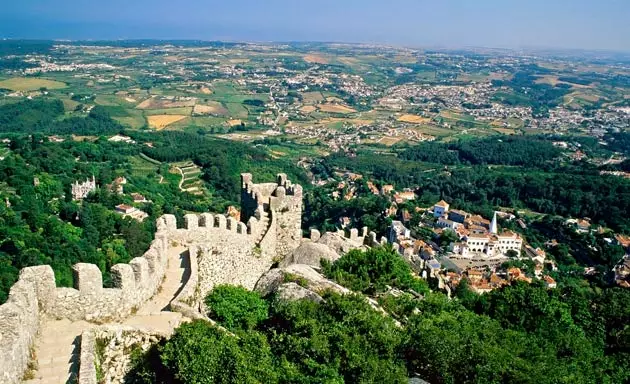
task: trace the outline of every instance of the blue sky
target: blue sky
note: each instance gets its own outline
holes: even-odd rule
[[[0,37],[23,38],[102,39],[139,38],[268,41],[323,41],[366,42],[413,46],[436,46],[451,47],[474,46],[520,48],[525,47],[604,49],[630,51],[630,0],[331,0],[304,1],[296,0],[71,0],[3,0],[0,9]]]

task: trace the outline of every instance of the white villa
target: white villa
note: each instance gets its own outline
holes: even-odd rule
[[[88,194],[93,191],[96,190],[97,186],[94,175],[91,180],[86,178],[86,181],[80,184],[79,181],[75,181],[71,186],[71,190],[72,196],[74,200],[81,200],[87,197]]]
[[[434,205],[433,209],[434,217],[438,218],[436,225],[441,228],[453,230],[459,236],[459,241],[451,244],[449,250],[461,257],[468,258],[486,258],[505,257],[510,250],[515,251],[520,257],[523,240],[519,234],[509,231],[503,231],[499,232],[497,222],[497,215],[496,211],[491,222],[479,216],[474,216],[462,211],[453,210],[451,215],[449,208],[449,204],[442,200]]]

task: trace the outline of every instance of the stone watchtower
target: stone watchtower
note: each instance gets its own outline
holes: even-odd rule
[[[293,185],[287,178],[286,174],[278,174],[276,183],[269,183],[253,184],[252,175],[244,172],[241,176],[241,221],[247,223],[251,217],[260,218],[261,212],[266,213],[272,217],[269,225],[275,225],[276,239],[276,253],[279,258],[283,258],[299,246],[302,236],[301,226],[302,212],[302,186],[297,184]]]

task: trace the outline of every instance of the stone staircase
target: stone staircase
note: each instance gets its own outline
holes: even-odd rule
[[[56,320],[48,319],[43,322],[39,335],[35,341],[34,347],[36,364],[32,372],[26,372],[24,384],[76,384],[78,376],[80,349],[80,337],[82,332],[98,326],[84,321]],[[187,257],[185,257],[186,248],[182,247],[170,248],[168,255],[169,260],[164,280],[157,293],[133,315],[120,323],[111,323],[126,325],[169,333],[183,322],[189,320],[180,313],[170,312],[169,304],[182,288],[189,277],[190,270]]]
[[[270,214],[268,211],[262,210],[262,213],[260,219],[261,228],[263,228],[258,235],[258,236],[255,243],[260,245],[260,243],[266,234],[270,226]]]
[[[25,381],[25,384],[71,384],[76,382],[79,367],[80,345],[80,336],[83,331],[95,326],[84,321],[76,322],[72,322],[69,320],[56,320],[54,321],[47,321],[42,324],[41,335],[36,341],[35,346],[36,372],[27,372],[26,379],[30,373],[34,378]]]

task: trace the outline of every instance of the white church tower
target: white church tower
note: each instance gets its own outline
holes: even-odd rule
[[[495,234],[497,234],[498,230],[497,219],[497,215],[495,210],[490,226],[490,233]]]

